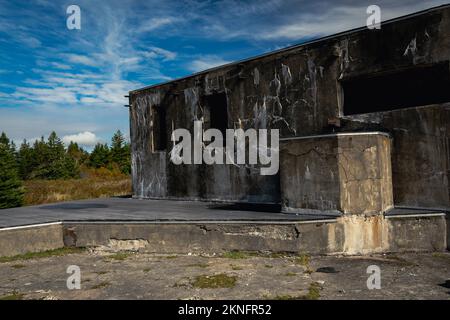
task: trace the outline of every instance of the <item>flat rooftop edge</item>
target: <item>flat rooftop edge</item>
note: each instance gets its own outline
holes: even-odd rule
[[[363,31],[368,30],[366,26],[363,26],[330,35],[307,41],[273,51],[229,63],[204,70],[178,78],[164,82],[151,85],[129,91],[129,94],[135,94],[146,90],[160,87],[172,83],[184,80],[212,72],[229,67],[267,57],[281,53],[286,52],[333,39]],[[395,18],[384,21],[381,22],[381,25],[386,25],[428,14],[437,11],[450,8],[450,4],[445,4],[426,9],[420,11]]]

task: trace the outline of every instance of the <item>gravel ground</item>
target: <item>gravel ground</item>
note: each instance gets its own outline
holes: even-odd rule
[[[0,260],[0,299],[441,299],[450,300],[450,253],[418,253],[363,256],[354,257],[332,256],[309,257],[305,255],[296,256],[292,255],[232,252],[218,256],[196,255],[169,255],[129,252],[111,252],[95,249],[89,249],[79,252],[60,252],[37,256],[18,257],[11,261],[7,259]],[[67,288],[68,268],[72,265],[79,266],[81,274],[81,288],[72,290]],[[367,286],[368,277],[367,268],[373,264],[380,268],[380,289],[369,290]]]

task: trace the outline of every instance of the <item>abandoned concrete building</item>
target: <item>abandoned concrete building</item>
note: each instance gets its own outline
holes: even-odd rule
[[[113,248],[169,253],[220,252],[234,250],[291,252],[315,254],[364,254],[382,252],[423,251],[442,251],[448,249],[450,232],[450,125],[450,4],[382,23],[380,31],[361,28],[201,72],[175,81],[136,90],[129,93],[133,197],[86,200],[2,210],[0,217],[0,257],[69,246],[109,246]],[[171,138],[175,129],[194,130],[200,120],[204,129],[217,128],[219,133],[231,129],[279,129],[279,170],[275,175],[261,175],[260,164],[176,164],[172,161],[174,142]]]
[[[181,79],[132,91],[129,96],[134,198],[219,201],[223,202],[269,204],[279,205],[281,212],[338,217],[341,226],[325,232],[336,241],[327,243],[329,251],[345,251],[342,246],[388,250],[397,248],[411,249],[415,246],[436,249],[445,248],[447,231],[445,214],[450,208],[450,152],[449,148],[450,118],[450,6],[446,5],[383,23],[380,30],[356,29],[256,57],[204,71]],[[254,165],[176,165],[170,162],[171,133],[174,129],[185,128],[192,131],[194,120],[202,120],[204,129],[280,129],[280,169],[277,175],[262,176]]]

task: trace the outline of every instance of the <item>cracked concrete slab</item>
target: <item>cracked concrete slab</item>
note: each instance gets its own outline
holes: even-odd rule
[[[289,255],[235,252],[219,256],[200,254],[170,255],[129,252],[116,253],[97,249],[69,255],[0,263],[0,297],[11,297],[12,293],[23,299],[234,299],[434,299],[450,300],[450,253],[435,253],[375,255],[354,257],[331,256],[313,257]],[[69,265],[78,265],[81,271],[81,290],[67,290],[66,281],[69,275],[66,271]],[[366,282],[369,276],[366,268],[371,265],[378,265],[381,271],[381,289],[368,290]],[[222,287],[208,288],[208,283],[199,286],[198,280],[207,277],[214,280],[214,276],[228,277],[236,280]]]

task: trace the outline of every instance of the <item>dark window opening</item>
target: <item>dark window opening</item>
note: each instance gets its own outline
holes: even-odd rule
[[[228,120],[227,99],[225,93],[216,93],[211,95],[205,96],[205,103],[209,110],[210,116],[210,128],[214,128],[220,130],[224,136],[228,127]]]
[[[393,110],[426,105],[444,103],[450,101],[450,80],[449,63],[447,62],[438,64],[418,67],[369,76],[355,78],[342,81],[344,97],[344,115],[360,114]]]
[[[159,106],[157,107],[153,107],[153,135],[154,151],[162,151],[166,150],[167,146],[167,138],[166,115],[166,111],[163,107]]]

